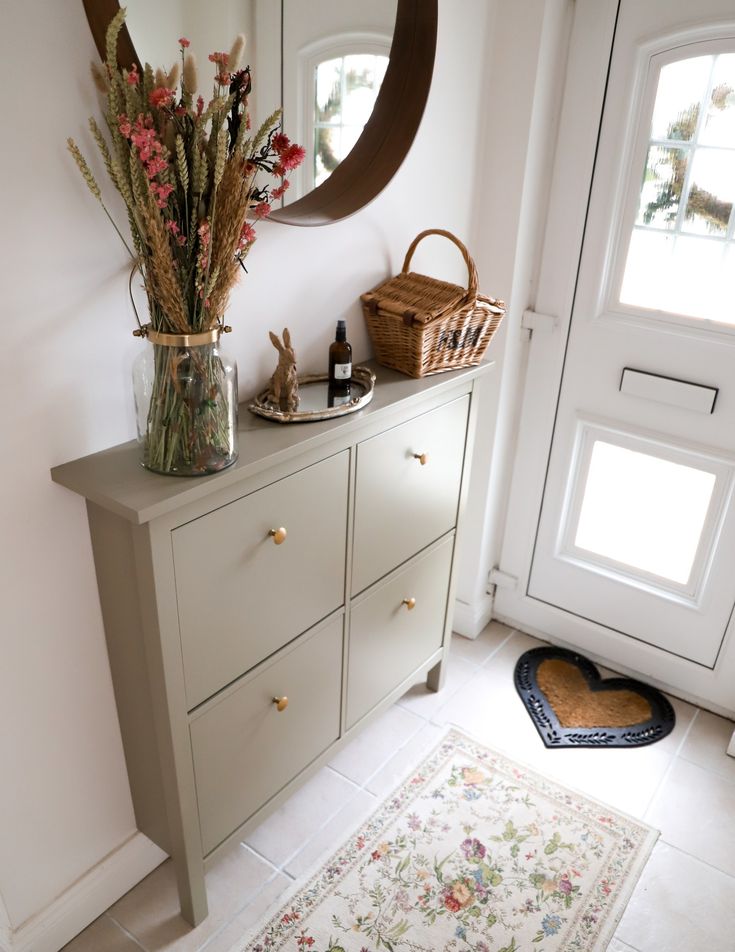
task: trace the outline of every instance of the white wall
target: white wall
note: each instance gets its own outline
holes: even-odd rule
[[[83,500],[50,482],[49,467],[134,437],[129,368],[140,344],[130,335],[134,322],[127,298],[126,260],[116,236],[82,183],[64,145],[71,134],[91,153],[85,117],[100,113],[86,67],[95,54],[80,0],[41,4],[15,3],[12,29],[3,30],[1,62],[6,96],[5,147],[1,153],[3,192],[3,327],[0,375],[2,402],[2,607],[0,686],[0,764],[0,891],[12,928],[30,923],[106,857],[107,867],[135,830],[112,693]],[[369,345],[357,302],[359,293],[399,269],[407,243],[422,228],[441,225],[467,238],[473,220],[479,124],[483,119],[482,80],[493,3],[486,0],[441,0],[439,45],[435,79],[425,118],[408,160],[385,192],[367,209],[345,222],[315,230],[267,224],[248,260],[248,271],[232,301],[227,321],[236,328],[226,344],[239,363],[243,397],[261,387],[272,370],[273,352],[266,331],[290,326],[303,372],[323,367],[336,318],[346,317],[357,361],[368,357]],[[440,253],[429,248],[416,263],[428,270],[438,265]]]
[[[203,95],[211,88],[211,79],[216,70],[206,57],[213,51],[229,51],[236,36],[240,33],[250,34],[252,0],[130,0],[126,0],[126,23],[138,56],[143,63],[148,62],[155,68],[161,66],[167,71],[173,63],[179,61],[178,39],[183,36],[190,40],[192,53],[196,56],[201,73],[200,84]]]

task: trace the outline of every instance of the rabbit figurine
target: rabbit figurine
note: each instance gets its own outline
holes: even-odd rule
[[[278,363],[270,382],[270,399],[279,406],[280,410],[286,412],[295,412],[299,406],[298,384],[295,355],[291,342],[289,330],[286,327],[283,331],[283,344],[274,332],[269,332],[270,339],[279,354]]]

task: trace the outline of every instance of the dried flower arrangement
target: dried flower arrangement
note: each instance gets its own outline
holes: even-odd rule
[[[110,23],[106,37],[106,63],[93,69],[94,82],[106,98],[105,121],[109,135],[109,144],[93,117],[88,122],[110,178],[125,202],[132,241],[130,248],[105,205],[100,188],[76,143],[70,138],[67,145],[93,196],[99,201],[143,277],[151,319],[137,333],[159,342],[161,334],[195,335],[207,332],[216,343],[231,290],[257,234],[250,219],[264,219],[289,185],[286,173],[301,164],[305,151],[280,131],[280,109],[275,110],[253,135],[247,106],[252,83],[250,67],[240,68],[246,38],[239,35],[229,53],[212,53],[209,57],[215,68],[213,94],[208,105],[198,93],[197,65],[186,38],[179,39],[181,59],[170,71],[118,67],[116,43],[126,15],[123,7]],[[209,472],[235,461],[227,442],[235,442],[226,413],[221,371],[213,344],[186,347],[154,345],[156,366],[143,438],[145,466],[166,473]],[[256,185],[256,178],[261,171],[273,177],[269,185]]]

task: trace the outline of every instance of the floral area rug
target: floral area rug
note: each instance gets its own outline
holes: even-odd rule
[[[600,803],[565,788],[452,730],[397,790],[371,816],[244,944],[238,944],[232,952],[466,952],[578,952],[605,949],[658,835],[656,831]]]

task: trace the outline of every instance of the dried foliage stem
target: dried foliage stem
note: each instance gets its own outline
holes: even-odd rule
[[[280,110],[274,111],[251,139],[248,100],[251,90],[251,69],[238,67],[246,44],[243,35],[237,38],[229,53],[213,53],[208,57],[214,67],[214,92],[209,102],[195,98],[198,81],[196,63],[186,38],[180,38],[180,62],[170,69],[120,69],[117,60],[118,39],[126,13],[121,8],[107,27],[105,67],[93,71],[95,85],[105,98],[105,133],[93,118],[89,127],[109,177],[124,202],[134,249],[130,248],[103,201],[101,190],[78,146],[70,138],[68,147],[90,192],[100,204],[141,273],[148,300],[151,328],[164,333],[190,334],[222,324],[228,298],[257,235],[252,223],[268,215],[272,200],[280,197],[288,186],[287,172],[301,163],[305,151],[280,132]],[[181,459],[208,459],[214,443],[227,432],[217,402],[223,391],[221,364],[212,355],[156,354],[156,371],[148,423],[148,458],[156,468],[175,472]],[[180,370],[204,375],[196,395],[184,398]],[[255,184],[260,173],[271,177],[265,185]]]

